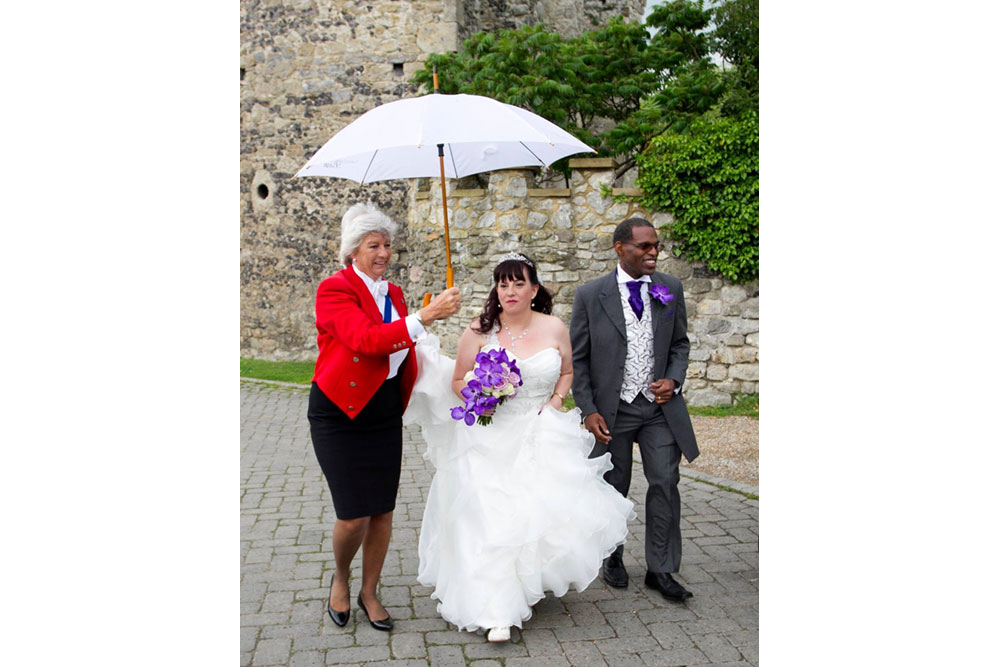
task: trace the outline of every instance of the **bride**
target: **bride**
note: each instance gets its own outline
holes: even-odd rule
[[[531,617],[531,607],[549,591],[560,597],[572,587],[581,592],[597,577],[603,559],[625,541],[633,504],[604,481],[603,473],[611,468],[610,455],[588,459],[595,440],[589,432],[580,428],[580,410],[560,411],[572,381],[572,354],[568,330],[560,319],[551,315],[552,297],[539,282],[534,264],[527,256],[514,253],[504,256],[493,272],[494,284],[482,312],[462,334],[455,362],[439,353],[437,339],[431,335],[417,346],[419,374],[404,421],[421,425],[435,473],[426,504],[419,540],[419,583],[433,588],[441,617],[465,631],[488,630],[488,641],[508,641],[511,626],[519,626]],[[517,365],[523,382],[516,394],[483,416],[492,417],[490,425],[468,425],[451,414],[452,407],[463,404],[466,373],[474,368],[478,353],[502,348]]]

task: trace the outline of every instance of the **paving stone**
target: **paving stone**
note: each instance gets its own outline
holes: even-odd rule
[[[326,656],[328,665],[346,662],[356,662],[360,663],[381,660],[386,660],[390,658],[390,651],[388,646],[366,646],[364,647],[352,647],[340,649],[332,649],[328,650]]]
[[[259,632],[259,628],[255,626],[248,627],[241,627],[240,632],[240,652],[250,652],[255,648],[258,638]]]
[[[447,630],[449,631],[431,632],[426,633],[425,640],[429,645],[449,645],[447,644],[459,645],[483,641],[482,637],[476,634],[454,630]]]
[[[562,648],[553,631],[548,629],[527,628],[522,630],[521,636],[530,656],[553,655],[558,655],[562,654]]]
[[[712,663],[739,661],[742,657],[738,649],[733,646],[722,636],[715,634],[707,634],[705,635],[695,635],[693,639],[696,646]]]
[[[528,656],[528,651],[524,645],[516,643],[512,627],[512,634],[511,641],[499,643],[491,643],[487,641],[485,637],[480,637],[478,642],[466,644],[463,650],[465,656],[469,659],[487,659],[508,660],[511,658]]]
[[[640,653],[640,657],[645,665],[652,667],[684,667],[690,665],[702,665],[710,662],[708,658],[700,651],[694,648],[679,649]]]
[[[375,632],[356,608],[346,629],[334,626],[323,607],[334,565],[330,539],[336,518],[326,484],[313,455],[305,412],[309,392],[259,383],[241,383],[241,665],[432,665],[599,665],[756,665],[758,661],[758,502],[687,477],[681,479],[683,560],[678,579],[696,593],[685,605],[671,602],[643,585],[646,483],[639,464],[635,465],[630,496],[637,504],[637,519],[630,524],[623,560],[633,579],[627,589],[610,588],[599,577],[584,591],[571,591],[561,599],[549,594],[537,604],[523,631],[514,630],[511,643],[489,644],[481,634],[461,632],[440,618],[430,590],[416,582],[418,534],[433,470],[420,454],[426,449],[416,428],[404,429],[404,458],[391,542],[382,574],[380,596],[397,623],[394,633]],[[361,582],[360,556],[351,566],[354,588]]]
[[[324,652],[318,651],[300,651],[292,654],[289,663],[289,667],[323,667],[326,663],[326,656]]]
[[[616,612],[606,614],[606,618],[608,622],[615,630],[617,636],[622,638],[629,637],[634,637],[649,636],[650,633],[645,624],[637,615],[636,612]]]
[[[560,642],[584,640],[598,640],[616,637],[613,627],[607,624],[593,624],[595,625],[578,626],[559,628],[555,629],[555,635]]]
[[[302,637],[317,635],[321,632],[321,620],[320,622],[280,625],[265,625],[260,628],[260,634],[261,638],[285,638],[294,639]]]
[[[595,644],[604,655],[620,653],[637,653],[645,651],[652,651],[660,648],[658,642],[651,636],[633,637],[613,639],[601,640],[596,641]]]
[[[563,654],[574,667],[596,667],[608,665],[600,651],[593,642],[585,641],[573,641],[571,642],[561,642]]]
[[[308,635],[297,636],[293,637],[293,649],[297,651],[300,650],[321,649],[344,648],[355,645],[354,636],[335,626],[331,623],[330,625],[340,632],[339,634],[333,634],[325,631],[321,634],[312,633]]]
[[[446,645],[442,646],[430,646],[428,649],[431,667],[465,667],[466,660],[460,647],[453,645]]]
[[[510,658],[505,663],[505,667],[571,667],[570,663],[562,656],[540,656],[538,657]]]
[[[253,665],[287,665],[289,661],[289,656],[291,648],[291,640],[287,639],[265,639],[258,642],[253,657]]]

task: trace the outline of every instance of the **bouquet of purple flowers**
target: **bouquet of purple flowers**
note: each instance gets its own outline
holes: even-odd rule
[[[492,420],[492,411],[507,399],[517,394],[517,388],[523,385],[520,371],[513,359],[509,359],[504,349],[477,353],[474,368],[467,373],[464,378],[466,385],[460,392],[466,404],[452,408],[451,415],[454,420],[463,420],[470,426],[477,422],[482,425],[489,425]]]

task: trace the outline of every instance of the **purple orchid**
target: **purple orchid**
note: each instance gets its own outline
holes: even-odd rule
[[[485,361],[477,366],[474,372],[476,376],[485,387],[495,387],[504,385],[503,373],[502,375],[503,367],[499,363],[491,361]]]
[[[466,385],[459,392],[465,404],[451,409],[451,417],[457,421],[463,421],[470,426],[477,422],[482,425],[489,425],[492,421],[492,412],[508,398],[517,395],[517,387],[524,385],[521,373],[514,360],[502,348],[478,353],[475,358],[475,365],[472,371],[466,375]]]
[[[652,284],[649,289],[650,296],[655,298],[665,305],[674,299],[674,295],[670,293],[670,292],[666,285],[656,284]]]

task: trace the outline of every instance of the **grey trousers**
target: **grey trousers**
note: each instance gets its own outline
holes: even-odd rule
[[[680,450],[660,408],[649,401],[640,393],[632,403],[620,402],[610,442],[606,445],[596,444],[590,456],[596,457],[610,451],[613,468],[605,474],[605,480],[623,495],[627,497],[631,482],[633,442],[638,442],[645,476],[647,480],[645,550],[647,569],[652,572],[675,573],[679,570],[681,558],[680,497],[678,489],[679,476]]]

